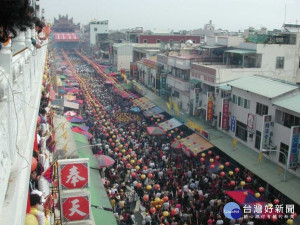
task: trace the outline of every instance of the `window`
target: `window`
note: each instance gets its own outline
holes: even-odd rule
[[[264,105],[260,103],[257,103],[256,110],[256,114],[258,115],[262,115],[260,116],[264,115],[267,115],[268,113],[268,106]]]
[[[289,146],[283,143],[280,143],[280,149],[279,162],[285,165],[286,163],[286,158],[288,155]]]
[[[184,43],[184,40],[180,40],[181,43]],[[300,64],[300,61],[299,62]],[[299,67],[300,67],[300,66],[299,65]]]
[[[173,41],[173,39],[170,39],[169,42],[172,43]]]
[[[276,57],[276,69],[283,69],[284,67],[284,57]]]
[[[194,41],[193,39],[193,43],[196,43],[195,39]]]
[[[239,96],[238,99],[238,106],[243,106],[243,98]]]
[[[160,39],[158,39],[157,38],[156,43],[160,43]]]
[[[94,28],[94,31],[97,31],[97,28]]]
[[[242,123],[243,122],[237,121],[236,124],[236,129],[235,136],[244,141],[247,141],[247,125]]]
[[[244,108],[249,109],[250,107],[250,100],[246,99],[244,99]]]
[[[147,43],[147,39],[143,39],[143,43]]]
[[[172,95],[174,97],[179,98],[180,95],[178,91],[174,91]]]
[[[232,95],[232,103],[237,104],[237,96],[236,95]]]
[[[260,150],[261,138],[261,132],[260,131],[256,131],[255,142],[255,148],[259,150]]]

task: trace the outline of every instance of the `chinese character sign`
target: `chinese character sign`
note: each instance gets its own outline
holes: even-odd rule
[[[223,129],[227,130],[229,127],[229,99],[223,99],[222,115],[222,129]]]
[[[293,126],[292,128],[291,126],[291,141],[289,154],[288,159],[289,157],[289,167],[292,168],[296,166],[298,161],[299,148],[300,134],[300,128],[298,125],[297,127]]]
[[[232,132],[235,132],[236,121],[236,117],[235,116],[231,116],[231,127],[230,128]]]
[[[214,101],[213,92],[208,92],[207,95],[207,106],[206,119],[207,121],[211,121],[213,118],[213,107]]]
[[[255,115],[249,113],[248,115],[247,124],[248,132],[252,134],[253,134],[254,130],[255,116]]]
[[[62,197],[61,202],[62,202],[62,206],[63,220],[65,222],[71,221],[86,220],[90,219],[90,206],[89,195],[82,195],[78,194],[78,196],[66,197]]]
[[[84,188],[88,187],[89,183],[89,169],[88,162],[84,162],[82,158],[81,161],[72,161],[68,162],[67,160],[60,160],[59,163],[59,170],[60,184],[60,188],[64,190],[67,189],[73,189]],[[60,161],[64,161],[63,163]]]
[[[271,115],[263,115],[263,124],[261,138],[261,148],[266,149],[267,149],[269,145],[271,125]]]

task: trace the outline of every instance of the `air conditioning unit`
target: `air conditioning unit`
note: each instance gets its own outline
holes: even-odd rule
[[[271,122],[271,126],[274,127],[274,122]]]
[[[276,150],[277,148],[277,146],[275,145],[269,145],[269,148],[272,150]]]
[[[272,137],[273,136],[273,132],[270,132],[270,136]]]

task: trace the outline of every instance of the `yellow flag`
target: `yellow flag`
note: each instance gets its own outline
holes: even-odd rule
[[[63,132],[65,128],[65,123],[63,123],[62,128]]]
[[[235,138],[233,138],[232,143],[232,147],[235,148],[237,143],[237,139]]]
[[[282,168],[280,167],[279,166],[278,171],[279,177],[282,173]]]
[[[65,151],[67,151],[67,144],[65,144],[62,149]]]
[[[258,162],[260,163],[261,162],[263,157],[263,153],[261,151],[259,154]]]
[[[62,136],[64,139],[67,139],[67,132],[66,130]]]

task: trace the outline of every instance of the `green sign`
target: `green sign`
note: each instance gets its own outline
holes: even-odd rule
[[[164,95],[165,95],[166,87],[166,77],[161,77],[161,94]]]

